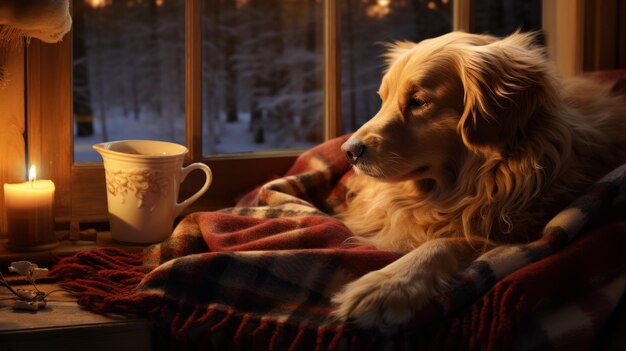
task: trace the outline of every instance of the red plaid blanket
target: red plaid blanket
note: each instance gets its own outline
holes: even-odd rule
[[[145,249],[144,254],[131,254],[112,248],[98,249],[62,259],[52,271],[65,279],[65,286],[79,292],[79,304],[100,313],[135,313],[153,320],[164,345],[174,348],[201,347],[221,349],[381,349],[387,347],[398,349],[462,349],[561,348],[612,347],[626,327],[623,298],[626,287],[626,223],[607,216],[621,207],[626,197],[626,165],[609,174],[547,224],[542,239],[529,244],[497,248],[478,258],[463,274],[457,285],[436,298],[415,316],[413,323],[392,336],[341,324],[330,318],[330,298],[345,284],[372,270],[380,269],[399,257],[397,253],[378,250],[372,247],[344,244],[352,234],[343,224],[330,215],[344,205],[345,179],[352,174],[338,148],[346,137],[329,141],[303,154],[285,176],[268,183],[244,198],[236,207],[215,212],[194,213],[183,219],[166,242]]]

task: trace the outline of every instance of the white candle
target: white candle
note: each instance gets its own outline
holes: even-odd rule
[[[35,166],[32,166],[29,173],[29,181],[16,184],[4,184],[4,195],[8,234],[8,240],[7,245],[10,249],[31,251],[32,250],[42,250],[52,248],[58,245],[54,231],[54,202],[55,186],[51,180],[36,180],[36,174]]]

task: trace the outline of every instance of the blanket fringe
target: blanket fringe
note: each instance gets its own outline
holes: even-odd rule
[[[263,331],[267,330],[269,327],[269,322],[267,319],[263,318],[262,317],[259,326],[256,328],[255,328],[251,334],[253,338],[255,338]]]
[[[216,311],[217,310],[213,307],[208,309],[203,309],[203,313],[200,317],[199,315],[198,319],[194,322],[198,325],[203,325],[207,323],[214,315]]]
[[[341,327],[336,330],[334,335],[328,347],[328,350],[335,350],[337,347],[344,333],[344,328]]]
[[[357,350],[359,349],[358,344],[358,338],[356,333],[353,333],[350,343],[352,351],[353,350]]]
[[[277,342],[278,344],[278,339],[281,333],[284,328],[284,323],[279,322],[275,324],[275,327],[271,337],[270,342],[268,346],[268,350],[271,351],[276,350]]]
[[[268,349],[273,350],[284,347],[291,350],[299,348],[308,335],[315,340],[315,350],[337,350],[343,337],[348,337],[348,347],[357,347],[360,342],[352,330],[349,334],[341,327],[322,326],[308,329],[302,325],[289,325],[290,330],[286,330],[286,322],[273,319],[254,317],[249,314],[239,315],[233,310],[214,305],[201,307],[191,308],[186,304],[167,303],[163,305],[163,296],[137,293],[134,289],[144,277],[146,267],[141,267],[141,254],[134,254],[110,248],[80,254],[61,260],[52,272],[60,276],[76,278],[65,283],[67,287],[80,292],[79,303],[97,312],[106,312],[113,311],[131,312],[143,315],[159,313],[158,320],[171,322],[161,327],[168,331],[171,338],[170,342],[186,343],[185,337],[188,331],[195,326],[208,325],[207,331],[212,334],[228,326],[234,328],[233,349],[245,346],[244,342],[247,338],[258,339],[261,333],[271,328]],[[497,286],[472,307],[472,311],[450,321],[447,327],[439,329],[436,339],[440,349],[467,349],[471,350],[496,349],[510,344],[519,327],[516,313],[523,298],[513,284],[504,284]],[[252,320],[258,320],[260,324],[250,331],[246,328]]]
[[[315,350],[317,351],[321,351],[323,348],[324,340],[324,336],[326,329],[324,326],[321,326],[317,328],[316,339],[316,346]]]
[[[288,349],[288,351],[293,351],[297,350],[298,346],[304,335],[304,331],[305,331],[303,327],[299,327],[296,335],[292,341]]]
[[[233,340],[234,342],[238,342],[240,340],[243,335],[245,329],[251,319],[251,317],[249,314],[245,314],[241,319]]]
[[[48,275],[60,277],[64,279],[87,278],[87,277],[98,276],[99,271],[109,272],[114,271],[121,271],[125,274],[144,273],[141,277],[153,267],[142,266],[142,252],[131,253],[115,248],[109,248],[107,247],[79,253],[73,256],[60,259],[54,267],[53,267]]]
[[[143,315],[153,312],[160,302],[160,297],[147,294],[134,294],[134,289],[153,267],[142,266],[142,253],[138,252],[133,253],[115,248],[107,247],[79,253],[70,257],[62,258],[50,271],[51,276],[64,279],[62,286],[69,290],[79,293],[78,304],[84,306],[88,306],[90,310],[100,313],[114,312],[121,313],[135,313]]]
[[[511,283],[496,286],[478,301],[465,313],[448,321],[445,325],[441,325],[432,345],[432,349],[443,350],[493,350],[506,349],[517,343],[516,337],[519,333],[520,324],[519,319],[520,306],[518,302],[524,299],[523,292]]]
[[[172,335],[176,335],[176,339],[180,339],[184,337],[185,334],[191,326],[197,322],[202,314],[204,314],[204,310],[199,308],[195,308],[192,312],[186,319],[180,328],[176,328],[173,326],[177,325],[176,318],[172,323],[172,330],[171,331]]]
[[[347,334],[343,327],[329,330],[327,326],[315,327],[305,324],[296,325],[283,320],[256,316],[249,314],[238,315],[237,313],[227,313],[224,317],[220,317],[215,325],[208,329],[209,333],[217,333],[224,329],[232,330],[234,336],[231,340],[230,350],[236,350],[249,349],[250,345],[266,350],[285,350],[292,351],[304,349],[309,350],[337,350],[341,341]],[[348,335],[348,341],[352,340],[352,344],[348,343],[348,348],[354,350],[359,348],[349,347],[357,343],[356,333]],[[199,318],[194,325],[201,325]],[[207,321],[213,323],[216,321]]]
[[[220,321],[219,321],[209,328],[209,333],[214,333],[219,330],[229,322],[233,316],[234,313],[233,310],[228,310],[225,314],[221,319]]]

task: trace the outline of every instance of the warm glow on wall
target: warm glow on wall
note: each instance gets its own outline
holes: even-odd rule
[[[86,3],[93,8],[101,8],[106,6],[110,4],[111,2],[111,0],[85,0]]]

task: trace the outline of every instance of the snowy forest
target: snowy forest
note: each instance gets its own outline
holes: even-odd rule
[[[205,155],[309,147],[323,141],[324,122],[323,9],[321,0],[204,0],[202,11],[202,59],[203,151]],[[74,20],[73,52],[74,70],[75,162],[100,160],[90,146],[103,141],[127,139],[154,139],[185,143],[185,52],[184,0],[78,0],[73,2]],[[376,93],[384,68],[381,56],[385,43],[396,40],[417,41],[452,31],[452,0],[343,0],[338,4],[341,11],[342,120],[345,133],[354,130],[374,115],[381,104]],[[495,24],[502,31],[511,31],[535,9],[531,5],[540,1],[505,0],[495,1],[477,0],[476,8],[486,4],[480,21],[488,32]],[[502,18],[511,18],[507,24]]]

